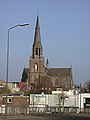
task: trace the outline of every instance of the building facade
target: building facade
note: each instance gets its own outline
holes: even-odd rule
[[[29,63],[29,68],[24,68],[24,70],[22,76],[21,82],[26,82],[28,79],[28,83],[30,83],[35,84],[36,88],[43,90],[49,90],[59,88],[64,88],[62,89],[66,90],[72,89],[73,84],[72,71],[72,67],[68,68],[49,68],[49,65],[48,58],[45,65],[45,60],[43,54],[43,49],[41,41],[40,30],[39,20],[39,16],[37,16],[35,31],[34,40],[32,48],[32,55],[30,56]]]

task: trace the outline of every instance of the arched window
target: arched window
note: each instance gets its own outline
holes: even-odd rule
[[[60,83],[59,79],[56,79],[55,84],[55,86],[60,86]]]
[[[64,81],[64,86],[67,87],[68,86],[68,82],[66,78]]]
[[[38,70],[38,64],[36,63],[34,67],[36,73]]]
[[[36,48],[36,55],[38,55],[38,48]]]
[[[41,49],[39,47],[39,57],[41,53]]]

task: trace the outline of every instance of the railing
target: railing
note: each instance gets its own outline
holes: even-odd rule
[[[57,107],[21,107],[17,106],[19,107],[8,107],[7,110],[7,114],[11,115],[20,114],[27,114],[38,113],[36,114],[43,113],[50,114],[55,113],[59,113],[57,114],[62,113],[80,113],[80,109],[81,108],[70,107],[66,107],[62,108],[61,106],[61,108]],[[81,112],[87,114],[85,113],[90,114],[90,108],[83,108],[85,109],[81,109]],[[5,112],[5,107],[0,107],[0,114],[3,114],[4,116]]]

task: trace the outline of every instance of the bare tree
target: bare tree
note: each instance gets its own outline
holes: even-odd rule
[[[86,81],[86,83],[84,84],[84,88],[85,92],[86,92],[90,93],[90,80]]]

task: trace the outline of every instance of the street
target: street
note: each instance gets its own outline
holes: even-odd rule
[[[88,114],[35,114],[31,115],[15,115],[13,116],[14,115],[11,116],[6,117],[9,118],[6,120],[90,120],[90,115]],[[4,116],[0,116],[0,120],[5,120],[5,117]]]

